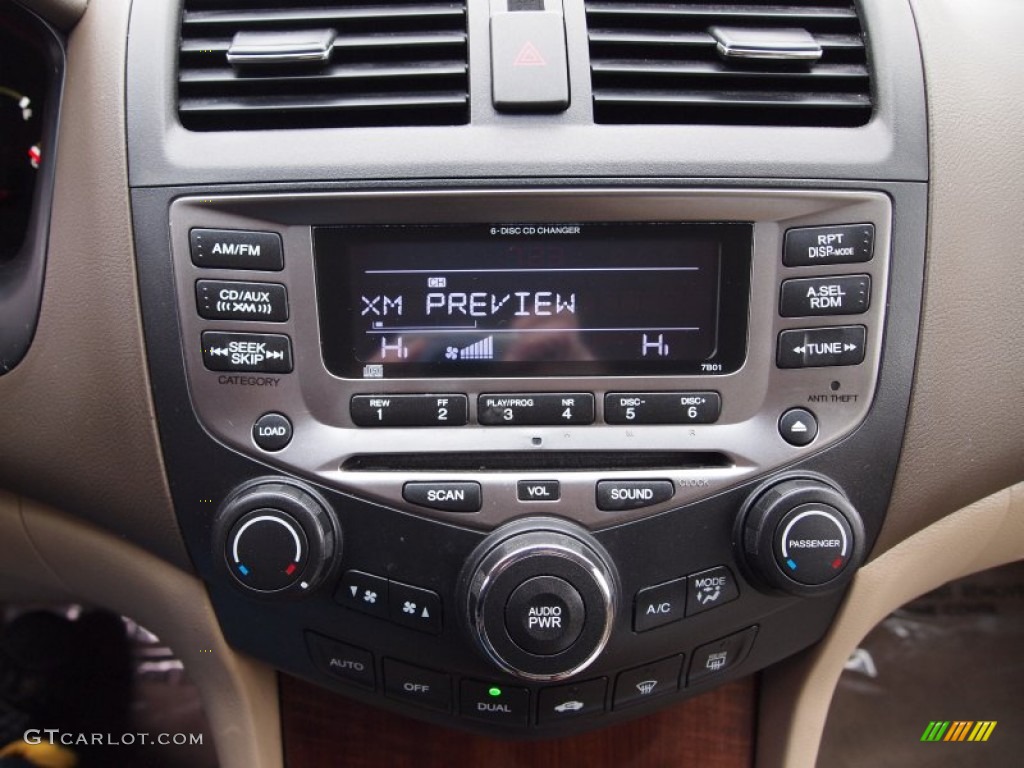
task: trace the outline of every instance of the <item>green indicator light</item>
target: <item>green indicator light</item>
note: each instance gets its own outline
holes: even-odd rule
[[[499,697],[502,693],[501,689],[496,687],[492,687],[487,691],[491,697]]]

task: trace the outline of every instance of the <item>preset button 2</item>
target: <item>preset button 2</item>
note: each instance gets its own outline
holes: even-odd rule
[[[440,427],[465,425],[468,420],[468,398],[461,394],[382,394],[378,395],[354,395],[350,402],[350,415],[356,425],[362,427]]]

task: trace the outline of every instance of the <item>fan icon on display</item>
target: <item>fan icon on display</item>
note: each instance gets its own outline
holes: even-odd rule
[[[445,358],[449,360],[457,360],[459,357],[459,351],[457,347],[448,346],[445,353]]]

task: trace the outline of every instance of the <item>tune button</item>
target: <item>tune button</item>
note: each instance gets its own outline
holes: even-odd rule
[[[529,653],[541,656],[553,655],[567,649],[575,643],[582,631],[586,617],[583,601],[578,591],[565,580],[551,576],[539,576],[527,580],[514,590],[505,608],[505,620],[509,635],[518,646]]]

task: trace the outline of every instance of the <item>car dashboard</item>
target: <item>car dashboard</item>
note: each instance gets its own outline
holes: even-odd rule
[[[304,765],[287,730],[296,691],[327,689],[365,706],[491,739],[555,743],[650,716],[758,674],[757,765],[813,765],[834,684],[851,649],[892,608],[958,576],[1024,557],[1020,331],[1021,150],[1013,138],[1024,66],[998,42],[1021,16],[1001,3],[835,0],[778,4],[537,0],[371,3],[93,0],[12,4],[7,17],[34,30],[53,63],[42,156],[29,236],[0,273],[16,319],[4,333],[0,524],[8,533],[0,594],[90,601],[134,617],[172,643],[201,688],[222,765]]]

